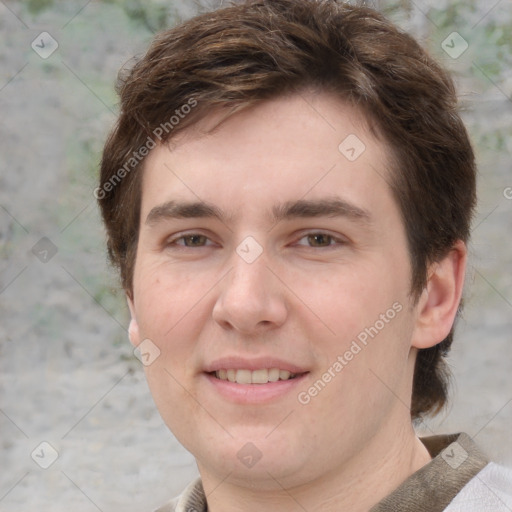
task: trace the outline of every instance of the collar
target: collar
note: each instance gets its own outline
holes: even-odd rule
[[[488,462],[486,458],[468,435],[464,433],[441,435],[419,438],[428,450],[432,460],[409,477],[395,490],[372,508],[369,512],[442,512],[460,491]],[[175,502],[175,512],[187,512],[193,510],[199,512],[207,512],[207,503],[200,477],[190,484]]]
[[[484,467],[489,463],[487,459],[468,435],[464,433],[443,435],[420,438],[432,457],[431,461],[407,478],[399,487],[371,509],[370,512],[442,512],[467,483]]]

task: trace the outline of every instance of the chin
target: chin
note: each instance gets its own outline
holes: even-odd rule
[[[312,454],[307,454],[304,449],[294,448],[289,437],[276,435],[275,439],[271,439],[274,434],[271,434],[266,440],[264,436],[259,438],[248,436],[235,438],[228,441],[212,443],[201,453],[194,453],[199,469],[207,467],[209,472],[222,478],[226,475],[230,475],[229,480],[233,483],[247,487],[257,487],[263,489],[276,490],[276,481],[296,481],[296,485],[300,483],[300,473],[309,466]],[[306,475],[303,481],[307,481]]]

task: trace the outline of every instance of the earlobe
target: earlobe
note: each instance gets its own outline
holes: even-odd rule
[[[431,265],[428,280],[416,307],[417,313],[415,328],[412,339],[412,346],[419,349],[432,347],[446,338],[452,328],[461,299],[465,275],[467,256],[467,250],[464,242],[458,241],[447,255],[442,260]]]
[[[134,304],[132,299],[127,296],[127,301],[130,312],[131,317],[128,330],[128,336],[131,343],[135,348],[141,343],[139,327],[136,319],[135,310]]]

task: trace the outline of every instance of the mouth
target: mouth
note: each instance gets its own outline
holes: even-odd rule
[[[293,392],[310,374],[309,366],[296,364],[273,356],[245,357],[238,355],[228,355],[204,365],[202,373],[206,378],[208,392],[213,392],[212,396],[219,397],[229,402],[241,405],[271,404],[279,400],[287,400],[294,396]]]
[[[210,372],[208,374],[217,379],[222,381],[226,381],[243,385],[254,384],[258,384],[262,385],[275,382],[293,380],[303,375],[308,372],[297,373],[293,373],[288,370],[277,368],[263,368],[254,370],[246,369],[225,368]]]

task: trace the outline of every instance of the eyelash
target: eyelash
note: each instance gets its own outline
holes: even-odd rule
[[[294,244],[312,249],[327,249],[342,245],[347,245],[346,241],[329,233],[322,231],[311,231],[303,234]],[[183,241],[187,238],[198,237],[204,237],[206,241],[210,240],[207,236],[200,233],[193,232],[188,234],[182,234],[179,236],[165,242],[166,247],[178,247],[184,249],[190,249],[207,247],[213,244],[194,246],[188,246],[183,243],[178,243],[179,241]],[[328,238],[330,243],[326,246],[314,246],[302,244],[297,244],[302,240],[309,237],[313,237],[316,236],[323,236]]]

